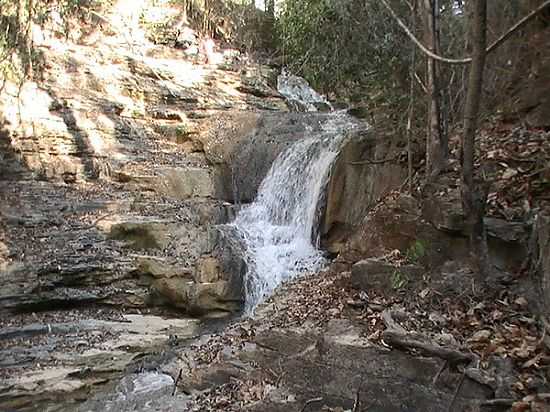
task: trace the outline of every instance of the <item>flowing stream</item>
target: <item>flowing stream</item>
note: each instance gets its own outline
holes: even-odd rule
[[[251,315],[255,307],[271,294],[282,282],[307,272],[314,272],[323,268],[327,261],[318,247],[320,239],[318,234],[320,203],[329,179],[331,166],[348,135],[347,131],[357,126],[348,116],[340,111],[319,117],[321,123],[321,132],[309,133],[279,155],[261,184],[255,201],[241,209],[232,225],[236,228],[242,239],[246,250],[244,258],[247,265],[247,272],[244,280],[245,290],[245,313]],[[285,76],[293,82],[292,86],[286,85],[284,78],[279,80],[280,90],[287,98],[297,100],[309,107],[308,96],[318,103],[322,99],[315,91],[304,89],[309,85],[303,80],[296,84],[294,77]]]

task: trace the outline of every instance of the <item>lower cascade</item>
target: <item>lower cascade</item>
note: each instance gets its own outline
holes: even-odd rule
[[[251,315],[257,305],[270,295],[283,281],[288,280],[307,272],[314,272],[323,268],[328,262],[319,249],[320,240],[316,230],[320,203],[330,175],[331,166],[348,136],[347,132],[357,126],[350,117],[343,113],[333,113],[323,117],[322,131],[310,134],[292,145],[278,156],[259,188],[256,200],[251,204],[243,207],[232,224],[236,229],[243,241],[246,250],[244,258],[247,266],[247,272],[244,279],[245,297],[245,313]]]

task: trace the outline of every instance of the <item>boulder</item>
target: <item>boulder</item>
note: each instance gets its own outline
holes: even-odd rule
[[[182,309],[193,315],[204,315],[215,312],[234,312],[239,311],[244,300],[243,287],[243,279],[246,272],[246,265],[243,259],[243,247],[231,226],[219,226],[208,230],[208,245],[203,248],[209,254],[202,254],[194,260],[194,271],[192,277],[173,276],[153,279],[152,286],[152,298],[159,297],[161,302]]]
[[[112,239],[124,241],[128,248],[135,250],[148,250],[157,249],[164,250],[170,247],[172,256],[179,258],[185,267],[191,267],[198,258],[209,250],[208,233],[203,226],[176,222],[169,220],[152,217],[133,216],[117,221],[102,221],[98,226]]]
[[[197,262],[195,276],[195,281],[199,283],[211,283],[220,280],[222,274],[221,269],[221,265],[218,259],[214,257],[210,256],[200,258]]]
[[[351,277],[352,285],[357,288],[363,290],[368,291],[372,289],[380,291],[390,291],[405,286],[408,282],[420,280],[425,270],[421,266],[415,265],[407,265],[397,266],[375,258],[370,258],[357,262],[352,266]]]
[[[550,322],[550,299],[547,298],[550,296],[550,216],[541,214],[537,214],[533,227],[533,232],[530,241],[530,250],[532,254],[531,265],[532,272],[535,276],[536,292],[535,296],[536,302],[536,306],[539,312]]]
[[[390,146],[387,139],[379,139],[370,132],[360,131],[344,145],[332,168],[331,176],[327,189],[325,211],[320,223],[320,234],[323,248],[332,253],[338,253],[343,249],[344,241],[360,223],[368,212],[383,196],[401,186],[406,177],[406,170],[397,160],[395,151]],[[393,161],[375,163],[380,159],[388,159],[394,157]]]
[[[155,280],[152,285],[152,293],[154,297],[159,297],[161,300],[170,305],[182,309],[187,309],[189,300],[188,295],[189,288],[195,283],[191,280],[179,278],[161,278]]]
[[[170,241],[169,234],[171,222],[165,220],[142,217],[138,217],[140,216],[123,221],[115,222],[102,222],[100,227],[108,233],[109,238],[117,240],[125,241],[130,248],[135,250],[150,249],[162,249],[166,247]]]
[[[240,309],[242,302],[242,295],[240,290],[236,289],[230,282],[221,280],[217,282],[197,284],[191,290],[189,294],[189,304],[188,311],[193,314],[201,315],[210,312],[235,312]]]
[[[158,193],[180,200],[198,197],[216,197],[216,185],[212,175],[207,169],[199,168],[167,168],[159,170],[158,184],[154,186],[154,190]]]
[[[139,256],[137,259],[137,267],[136,272],[141,275],[148,275],[154,278],[170,278],[174,277],[189,278],[191,277],[189,270],[181,267],[177,267],[169,263],[165,259],[153,256]]]
[[[153,291],[166,300],[166,302],[172,306],[186,310],[189,313],[195,315],[203,315],[212,312],[233,312],[238,311],[242,303],[242,296],[240,290],[236,290],[230,282],[223,280],[217,282],[207,283],[199,283],[179,278],[171,278],[167,279],[157,279],[153,284]]]

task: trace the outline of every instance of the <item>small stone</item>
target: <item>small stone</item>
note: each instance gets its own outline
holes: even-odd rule
[[[363,302],[360,300],[355,300],[351,299],[346,301],[347,305],[356,308],[360,308],[364,306],[364,302]]]
[[[339,315],[340,314],[340,310],[336,308],[332,308],[328,310],[328,313],[329,315],[334,317]]]
[[[488,342],[490,337],[493,333],[489,330],[481,330],[477,332],[467,341],[473,342],[477,342],[481,343],[484,342]]]
[[[519,297],[513,302],[517,305],[521,307],[525,307],[528,306],[528,301],[523,297]]]
[[[442,333],[437,336],[437,340],[442,344],[449,345],[457,345],[457,342],[455,338],[452,334],[446,333]]]
[[[443,325],[447,324],[447,319],[444,318],[441,314],[434,312],[432,312],[429,316],[429,320],[438,325]]]

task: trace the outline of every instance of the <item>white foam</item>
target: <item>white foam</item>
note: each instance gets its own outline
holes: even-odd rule
[[[246,297],[245,306],[245,313],[252,314],[255,307],[271,294],[284,281],[308,272],[314,272],[323,268],[327,261],[319,249],[319,238],[315,229],[318,223],[319,202],[327,184],[331,166],[348,135],[347,131],[356,125],[347,115],[335,113],[326,117],[322,132],[310,135],[292,145],[278,156],[260,187],[256,201],[241,210],[232,224],[238,231],[243,239],[246,250],[244,259],[247,265],[247,273],[244,280]]]

